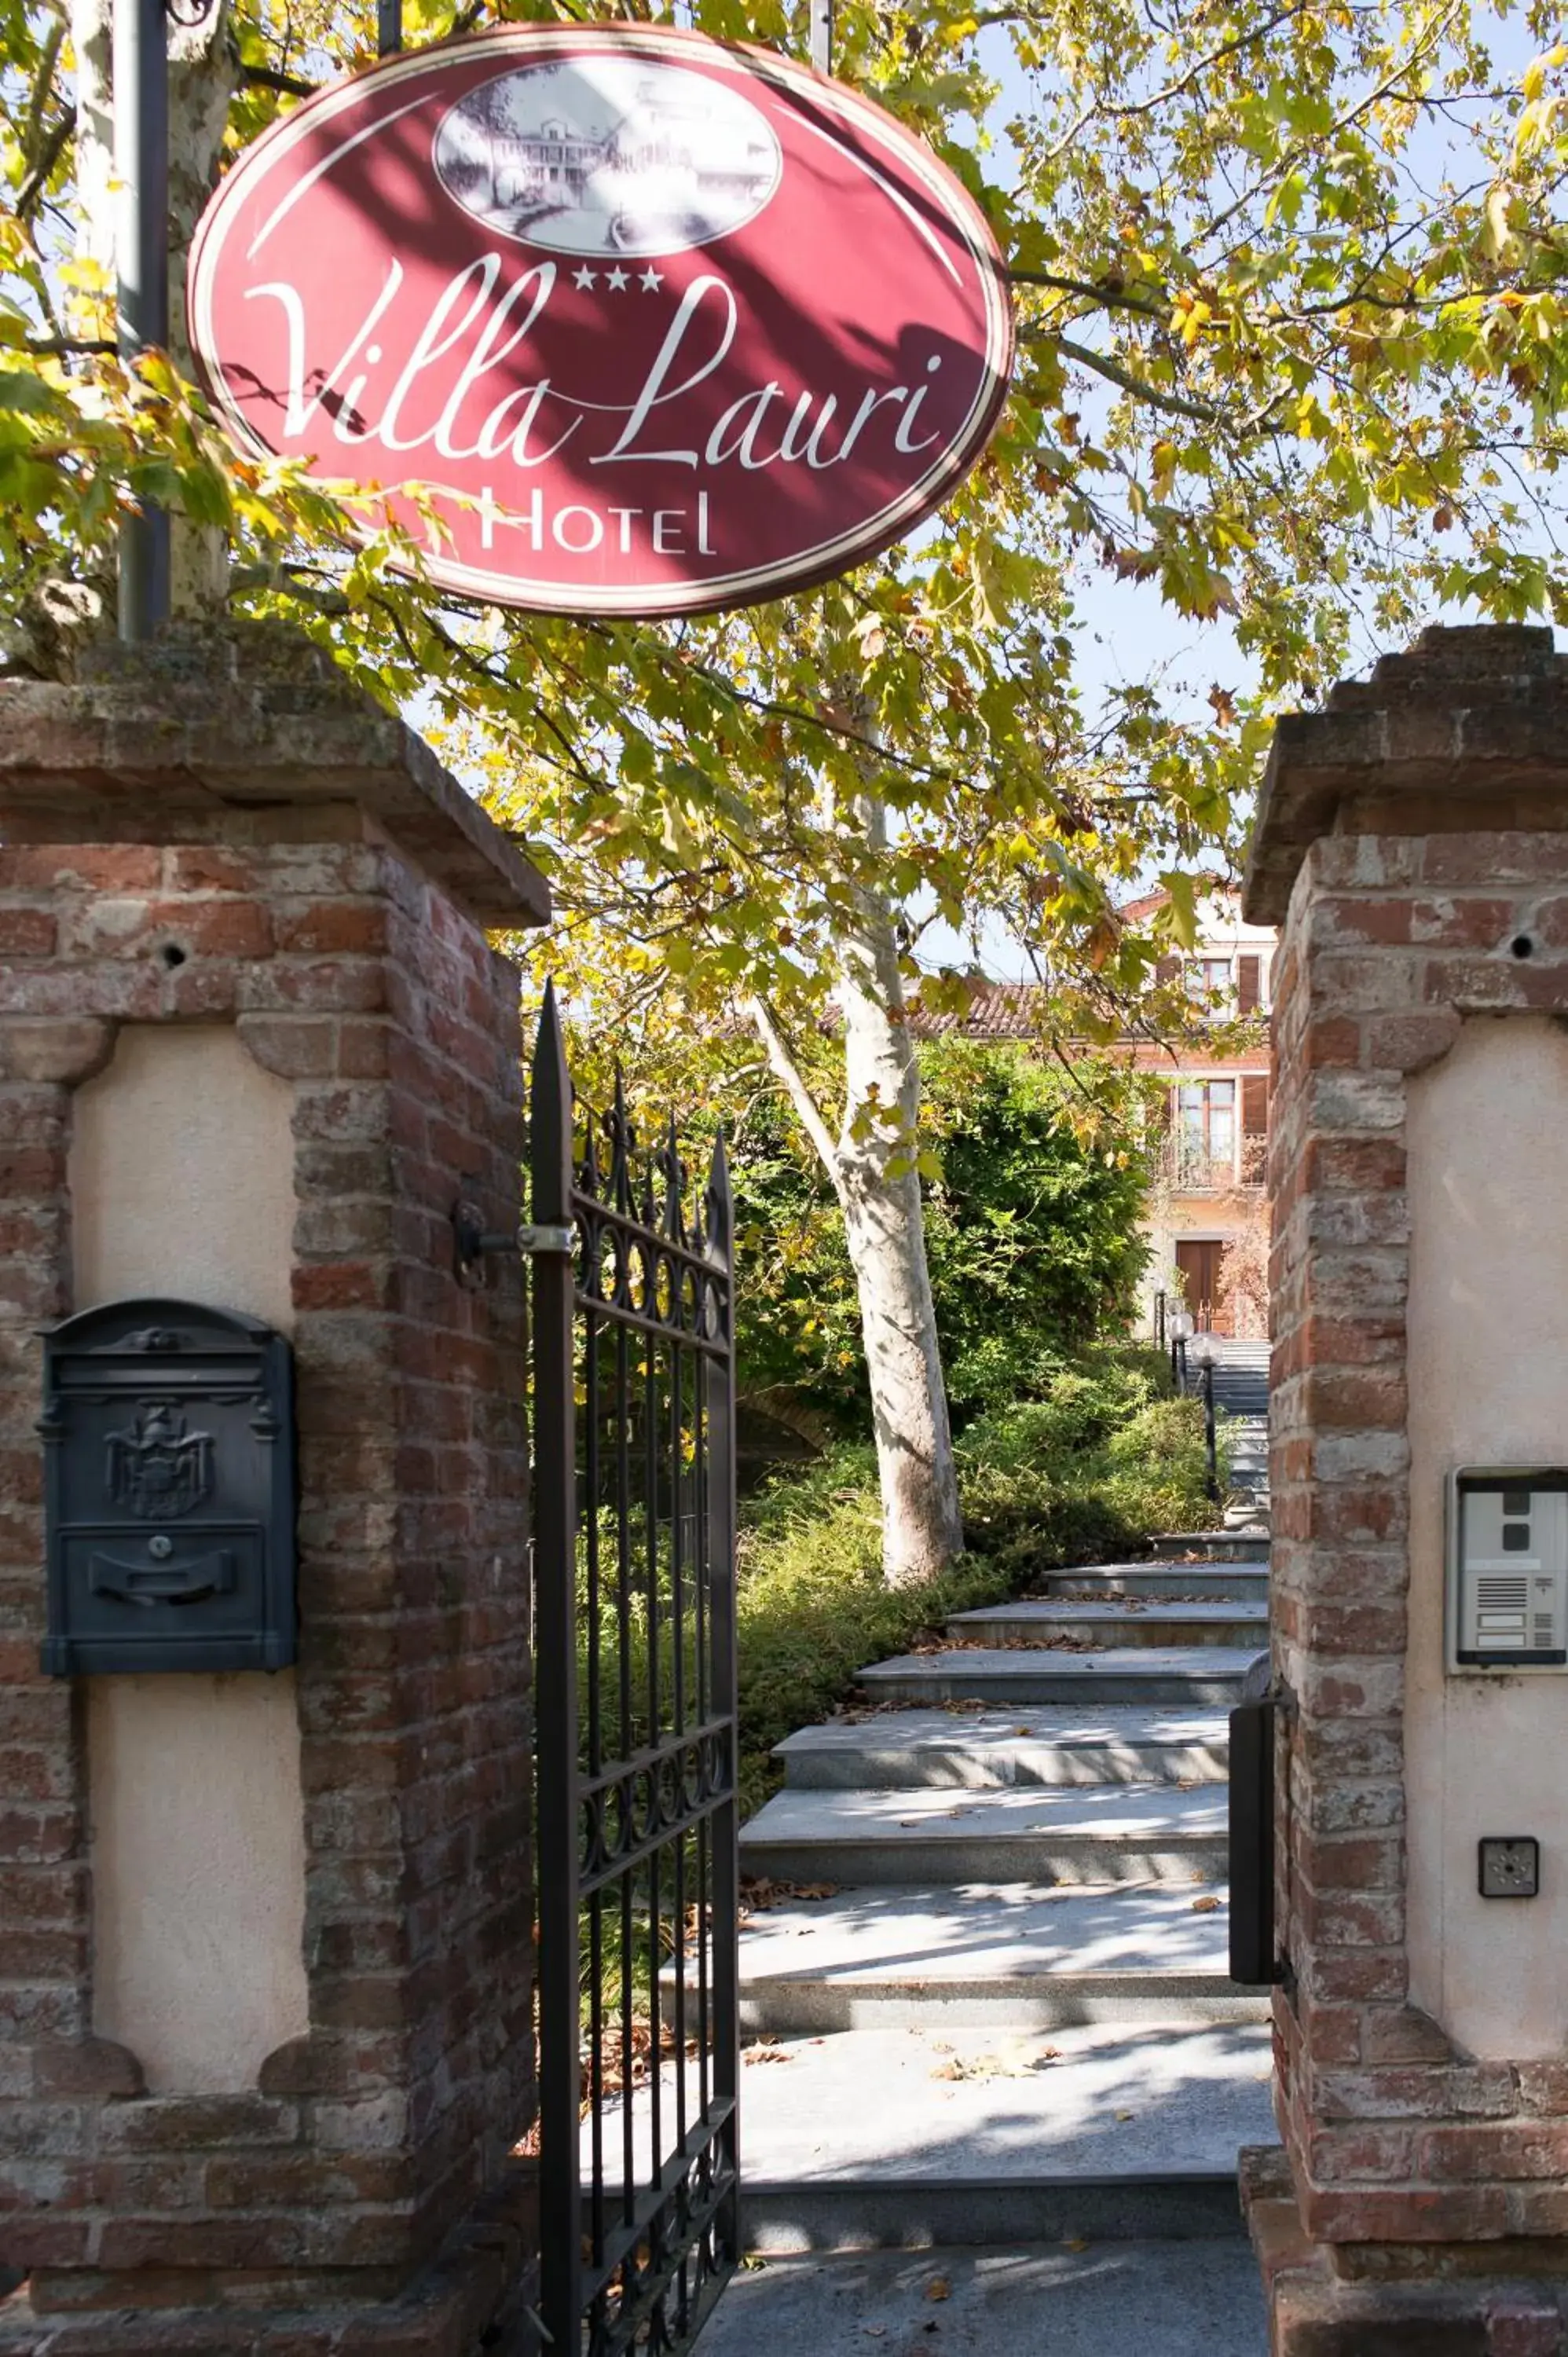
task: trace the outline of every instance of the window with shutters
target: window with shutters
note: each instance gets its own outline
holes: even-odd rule
[[[1233,987],[1232,961],[1228,957],[1201,956],[1186,961],[1184,980],[1188,995],[1201,1006],[1222,1012],[1231,996]]]
[[[1266,1176],[1267,1141],[1270,1099],[1270,1081],[1266,1073],[1244,1076],[1241,1084],[1241,1152],[1240,1177],[1244,1185],[1262,1186]]]
[[[1184,1190],[1205,1190],[1231,1188],[1236,1182],[1236,1146],[1237,1085],[1233,1079],[1180,1082],[1176,1092],[1176,1118],[1173,1131],[1171,1173],[1174,1185]]]

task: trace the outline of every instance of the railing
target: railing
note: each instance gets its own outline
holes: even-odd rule
[[[1170,1142],[1161,1158],[1160,1174],[1167,1185],[1181,1192],[1228,1192],[1240,1188],[1261,1188],[1265,1178],[1266,1138],[1260,1135],[1243,1137],[1239,1157],[1235,1153],[1214,1154],[1197,1145],[1176,1140]]]
[[[1176,1338],[1172,1344],[1173,1378],[1179,1392],[1198,1397],[1203,1408],[1206,1496],[1212,1504],[1220,1503],[1223,1494],[1219,1476],[1217,1405],[1215,1388],[1215,1361],[1207,1351],[1213,1346],[1205,1346],[1205,1355],[1189,1354],[1185,1338]]]

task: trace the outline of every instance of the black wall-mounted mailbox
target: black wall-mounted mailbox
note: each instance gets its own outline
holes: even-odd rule
[[[172,1300],[139,1298],[80,1313],[46,1335],[44,1409],[38,1428],[45,1443],[48,1620],[41,1663],[47,1674],[280,1669],[295,1660],[295,1481],[291,1351],[284,1338],[254,1318]]]

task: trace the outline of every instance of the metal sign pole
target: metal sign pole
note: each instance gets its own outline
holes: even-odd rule
[[[816,70],[825,75],[832,73],[834,19],[833,0],[811,0],[811,62]]]
[[[115,170],[120,188],[116,245],[119,350],[127,361],[148,348],[166,348],[168,310],[168,117],[166,36],[164,0],[113,0],[113,33]],[[170,594],[169,525],[166,512],[145,500],[139,514],[126,518],[120,535],[119,634],[127,642],[145,639],[168,613]]]
[[[400,53],[403,46],[402,0],[378,0],[378,54],[382,58]]]

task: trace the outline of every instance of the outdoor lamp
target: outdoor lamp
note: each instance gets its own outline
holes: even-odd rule
[[[1173,1339],[1185,1341],[1192,1336],[1194,1329],[1194,1322],[1191,1313],[1185,1308],[1178,1308],[1173,1315],[1170,1329]]]

